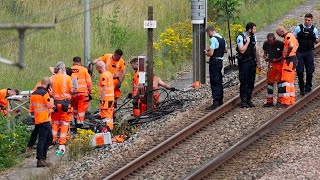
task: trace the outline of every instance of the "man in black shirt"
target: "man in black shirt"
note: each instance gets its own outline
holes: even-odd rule
[[[284,48],[284,43],[281,41],[277,40],[274,34],[270,32],[267,36],[267,41],[265,41],[263,45],[264,55],[265,60],[270,64],[268,64],[267,81],[268,84],[267,89],[267,103],[263,105],[265,106],[263,107],[272,107],[274,106],[273,101],[273,95],[274,83],[278,81],[278,93],[279,91],[279,82],[281,79],[281,73],[283,64],[282,59],[283,61],[282,52]],[[277,103],[281,103],[281,97],[277,96]]]

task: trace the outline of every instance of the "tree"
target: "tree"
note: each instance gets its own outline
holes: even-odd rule
[[[208,0],[208,16],[209,20],[213,21],[217,23],[218,23],[226,21],[227,16],[226,15],[226,3],[229,14],[230,19],[234,19],[237,13],[243,2],[243,0]]]

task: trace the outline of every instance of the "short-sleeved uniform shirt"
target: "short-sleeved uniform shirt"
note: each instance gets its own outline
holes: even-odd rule
[[[244,39],[243,36],[239,35],[238,34],[237,40],[237,44],[238,46],[242,46],[246,43],[244,43]],[[250,36],[246,34],[248,33],[244,32],[242,33],[246,36],[244,37],[248,37]],[[253,36],[254,37],[256,44],[257,42],[257,38],[254,34]]]
[[[301,30],[300,26],[297,26],[294,30],[293,34],[297,37],[299,32],[301,31]],[[319,33],[316,27],[315,26],[313,32],[315,33],[315,37],[318,38],[319,38]],[[310,29],[311,27],[312,26],[308,27],[306,27],[303,23],[303,27],[306,29]]]
[[[210,39],[210,49],[214,49],[214,50],[219,48],[219,42],[215,36],[220,37],[218,38],[223,38],[219,33],[215,33]],[[219,57],[215,59],[219,59],[223,60],[223,57]],[[225,43],[225,47],[227,48],[227,43]]]
[[[282,53],[284,48],[284,43],[282,41],[276,40],[274,44],[269,44],[266,40],[263,45],[263,50],[267,52],[268,56],[268,59],[273,60],[271,59],[278,58],[282,57]]]
[[[113,76],[114,74],[119,72],[120,70],[124,70],[125,68],[125,62],[123,58],[119,58],[121,59],[118,61],[113,60],[113,54],[106,54],[99,58],[99,59],[105,63],[108,71],[112,73]]]

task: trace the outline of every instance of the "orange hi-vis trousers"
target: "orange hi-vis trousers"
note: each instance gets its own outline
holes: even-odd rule
[[[119,88],[117,88],[118,83],[119,85],[120,80],[117,78],[115,78],[113,79],[114,83],[114,96],[115,100],[116,100],[121,97],[121,92]]]
[[[277,82],[278,84],[278,94],[279,92],[279,86],[281,79],[281,75],[283,64],[282,62],[277,62],[273,63],[269,63],[268,67],[267,78],[267,84],[268,82],[267,89],[267,103],[273,103],[273,97],[274,83]],[[276,101],[280,103],[282,101],[281,98],[283,98],[278,96]]]
[[[56,109],[51,115],[52,122],[52,126],[53,142],[57,142],[58,138],[57,139],[59,131],[60,133],[59,144],[61,145],[65,145],[67,141],[70,137],[69,133],[70,129],[70,123],[72,120],[72,108],[70,102],[70,100],[65,101],[63,100],[60,101],[55,101]]]
[[[71,104],[71,105],[73,109],[73,117],[76,118],[77,118],[76,123],[79,124],[84,124],[85,116],[85,114],[88,108],[89,104],[89,98],[87,93],[79,93],[72,95]]]
[[[289,57],[284,61],[282,69],[281,82],[279,85],[279,97],[281,97],[282,98],[280,103],[286,105],[291,105],[295,103],[295,88],[294,84],[295,78],[295,71],[297,63],[297,58],[296,56],[293,56]]]
[[[113,98],[112,100],[107,100],[107,98],[104,102],[100,102],[100,114],[101,118],[106,124],[110,129],[111,130],[113,130],[113,117],[114,111],[113,113],[114,109],[114,102]]]

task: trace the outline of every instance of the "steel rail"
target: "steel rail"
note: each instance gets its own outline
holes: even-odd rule
[[[136,170],[163,153],[173,147],[180,142],[181,142],[191,135],[207,125],[212,122],[219,117],[224,114],[236,107],[237,107],[241,100],[239,95],[238,95],[228,101],[224,104],[188,126],[182,130],[166,140],[134,160],[129,163],[123,167],[114,172],[104,179],[121,179],[129,175]],[[255,84],[255,87],[252,93],[256,93],[263,89],[267,84],[266,78]]]
[[[231,147],[215,158],[206,163],[193,172],[192,172],[182,179],[191,180],[200,179],[204,177],[208,174],[212,172],[219,167],[228,160],[230,159],[243,150],[255,141],[259,139],[268,133],[287,118],[292,115],[298,111],[307,104],[320,95],[320,84],[318,87],[309,93],[294,104],[278,115],[263,125],[258,129],[246,136],[241,140]],[[318,44],[314,50],[314,54],[319,53],[320,51],[320,47]]]

